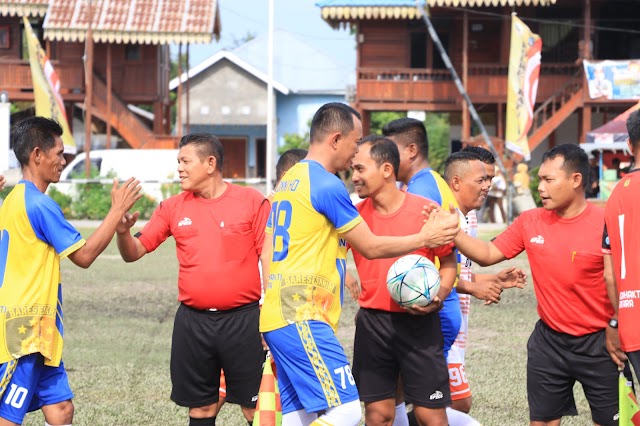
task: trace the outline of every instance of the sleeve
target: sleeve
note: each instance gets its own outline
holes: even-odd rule
[[[434,248],[433,251],[436,257],[441,258],[445,257],[452,253],[453,252],[455,247],[453,243],[449,243],[449,244]]]
[[[55,201],[44,195],[39,197],[32,203],[27,203],[27,214],[30,222],[35,233],[38,238],[53,247],[60,257],[63,259],[83,246],[86,242],[75,228],[65,219],[61,209]]]
[[[493,244],[502,252],[505,257],[511,259],[525,250],[523,235],[524,225],[524,215],[520,215],[505,231],[492,240]]]
[[[259,256],[261,254],[264,241],[265,232],[267,224],[271,217],[270,210],[270,205],[269,201],[265,198],[263,198],[254,214],[253,222],[252,226],[254,234],[255,244]]]
[[[601,250],[603,254],[609,255],[613,252],[611,252],[610,240],[607,229],[606,223],[605,222],[602,238],[602,246]]]
[[[362,221],[362,218],[355,207],[352,203],[345,186],[337,177],[332,175],[322,183],[316,183],[318,187],[314,188],[314,180],[311,181],[311,201],[314,209],[325,216],[333,225],[339,233],[343,233],[352,229]]]
[[[140,232],[136,233],[135,237],[137,237],[149,253],[153,251],[171,235],[170,220],[171,206],[165,201],[163,201],[154,212],[150,220]]]
[[[411,183],[407,188],[407,192],[421,196],[428,199],[436,202],[437,204],[442,205],[443,200],[441,192],[435,179],[431,173],[427,173],[420,178]]]

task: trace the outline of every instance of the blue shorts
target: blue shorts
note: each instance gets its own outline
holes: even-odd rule
[[[68,378],[62,361],[58,367],[45,366],[43,356],[39,354],[32,354],[0,365],[0,417],[21,425],[28,412],[37,410],[46,405],[50,405],[73,399],[73,395],[68,383]]]
[[[457,337],[461,326],[462,317],[459,299],[456,289],[454,287],[451,292],[444,302],[443,307],[439,312],[441,322],[442,332],[444,340],[444,355],[446,360],[450,349]]]
[[[326,323],[319,321],[305,321],[300,323],[292,324],[276,330],[264,333],[264,338],[276,363],[278,384],[280,391],[283,414],[303,409],[310,413],[338,406],[359,399],[358,393],[351,369],[343,349],[330,326]]]

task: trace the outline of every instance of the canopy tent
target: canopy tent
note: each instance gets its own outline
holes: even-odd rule
[[[608,149],[607,146],[613,143],[623,143],[626,145],[628,134],[626,126],[626,122],[630,114],[640,108],[640,101],[638,103],[610,121],[599,127],[587,133],[586,140],[587,143],[594,143],[602,145],[603,149]],[[615,149],[612,145],[611,149]]]

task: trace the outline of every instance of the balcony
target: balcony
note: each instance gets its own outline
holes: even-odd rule
[[[0,90],[6,90],[9,94],[9,98],[14,101],[28,101],[33,100],[33,86],[29,61],[16,59],[0,59]],[[60,79],[60,92],[65,99],[78,101],[84,99],[84,86],[83,67],[76,64],[66,64],[56,61],[51,61],[54,68]]]
[[[406,110],[414,109],[429,111],[461,111],[461,97],[448,70],[444,69],[378,68],[359,68],[357,72],[358,76],[356,102],[362,109],[375,110],[395,109]],[[467,87],[468,93],[473,103],[506,103],[507,87],[508,65],[486,64],[469,64]],[[578,65],[570,63],[568,64],[543,64],[538,89],[537,100],[544,100],[548,98],[563,86],[579,69]]]

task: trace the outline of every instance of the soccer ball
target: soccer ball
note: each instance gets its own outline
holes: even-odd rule
[[[421,255],[412,254],[397,259],[390,268],[387,275],[387,287],[391,298],[401,306],[427,306],[438,293],[440,286],[440,274],[433,262]]]

